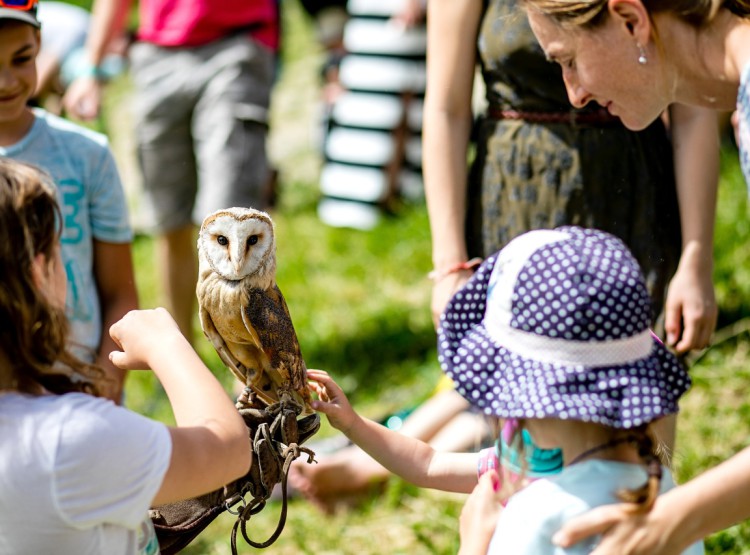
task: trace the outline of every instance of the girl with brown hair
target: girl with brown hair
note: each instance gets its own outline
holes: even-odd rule
[[[66,275],[60,251],[62,217],[51,178],[35,167],[0,156],[0,265],[3,269],[0,284],[0,553],[158,554],[159,549],[147,510],[153,505],[189,498],[217,489],[248,472],[251,450],[246,427],[225,391],[195,353],[165,309],[132,311],[109,330],[120,350],[109,355],[112,362],[121,369],[153,369],[169,397],[176,423],[172,428],[136,414],[100,396],[107,386],[104,370],[79,360],[67,350],[68,322],[65,315]]]

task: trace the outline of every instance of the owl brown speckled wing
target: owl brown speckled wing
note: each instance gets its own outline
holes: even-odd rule
[[[225,302],[201,304],[199,314],[203,331],[222,360],[240,382],[250,386],[265,403],[272,404],[279,401],[279,389],[290,391],[300,404],[304,405],[304,415],[313,413],[309,405],[310,395],[306,385],[306,369],[286,305],[278,288],[274,287],[270,295],[263,289],[250,289],[241,293],[237,289],[230,295],[217,295]],[[221,317],[217,320],[212,317],[211,311],[216,311]],[[216,296],[207,296],[204,298],[216,301]],[[219,304],[228,308],[223,310],[218,308]],[[213,292],[222,290],[214,287]]]
[[[307,379],[306,367],[286,302],[279,288],[275,285],[266,290],[253,288],[246,291],[247,305],[243,306],[242,315],[245,327],[259,349],[259,359],[254,368],[247,368],[258,372],[247,384],[260,393],[280,389],[304,392],[305,413],[313,413],[309,406],[310,394],[306,387]]]

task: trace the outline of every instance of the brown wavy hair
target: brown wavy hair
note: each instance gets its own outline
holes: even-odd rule
[[[0,379],[3,387],[29,393],[39,393],[40,387],[52,393],[59,394],[76,391],[99,396],[104,378],[104,370],[80,360],[69,351],[67,344],[69,325],[64,310],[53,305],[34,284],[32,270],[34,258],[40,253],[47,259],[53,258],[62,230],[62,218],[51,177],[39,168],[0,156],[0,238],[0,265],[3,269],[0,288],[0,351],[6,360],[0,369]]]
[[[665,12],[671,12],[692,25],[700,27],[711,21],[719,10],[724,8],[741,17],[750,18],[750,0],[640,0],[650,14]],[[608,0],[521,0],[524,6],[563,24],[587,28],[592,28],[597,26],[605,20],[607,12]]]

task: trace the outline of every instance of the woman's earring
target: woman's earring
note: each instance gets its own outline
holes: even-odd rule
[[[644,65],[648,62],[646,55],[645,50],[639,43],[638,45],[639,53],[638,62],[639,64]]]

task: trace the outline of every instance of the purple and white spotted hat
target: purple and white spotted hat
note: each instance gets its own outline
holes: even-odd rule
[[[442,367],[464,397],[487,414],[508,418],[557,418],[595,422],[619,428],[632,428],[678,411],[678,398],[690,387],[690,378],[680,363],[649,329],[651,302],[640,267],[621,240],[603,231],[563,226],[553,230],[535,230],[520,236],[483,262],[471,279],[454,295],[442,316],[438,339],[439,359]]]

